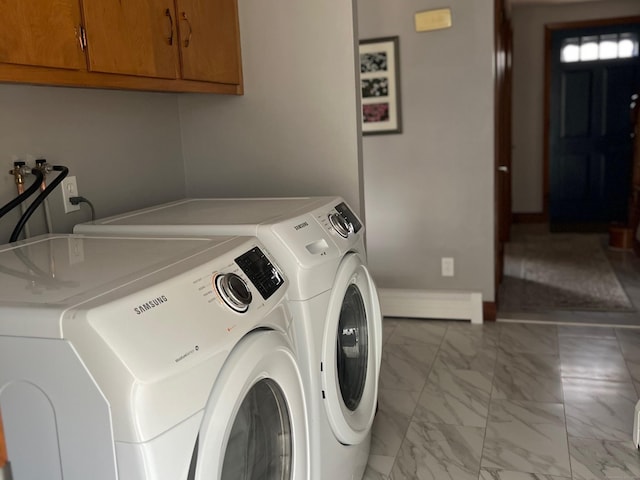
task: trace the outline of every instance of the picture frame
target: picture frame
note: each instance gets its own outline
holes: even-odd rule
[[[402,133],[399,70],[399,36],[366,39],[359,41],[360,88],[362,115],[362,135],[387,134]]]

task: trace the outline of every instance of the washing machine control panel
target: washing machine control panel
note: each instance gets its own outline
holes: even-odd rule
[[[338,213],[347,223],[351,225],[353,233],[356,233],[362,228],[362,224],[358,218],[351,210],[345,202],[343,202],[334,207]]]
[[[284,277],[280,271],[267,257],[259,247],[255,247],[235,259],[236,264],[239,266],[256,288],[265,301],[284,284]]]

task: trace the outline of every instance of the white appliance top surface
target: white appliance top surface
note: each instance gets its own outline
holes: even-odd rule
[[[230,225],[238,226],[243,225],[253,227],[261,224],[272,223],[308,212],[318,207],[334,201],[336,197],[301,197],[297,198],[230,198],[188,199],[152,207],[96,221],[95,224],[114,225],[213,225],[219,226]]]
[[[185,199],[76,225],[73,232],[86,234],[190,237],[197,236],[236,235],[257,237],[275,257],[293,284],[288,291],[289,298],[298,300],[310,298],[331,287],[335,266],[346,252],[353,250],[364,254],[363,228],[346,238],[338,233],[330,220],[329,216],[338,212],[339,207],[347,207],[340,196],[277,198],[219,198]]]
[[[17,244],[0,247],[0,307],[10,305],[14,306],[51,307],[64,308],[126,284],[186,258],[229,241],[233,237],[195,238],[149,238],[93,237],[78,235],[43,235]]]

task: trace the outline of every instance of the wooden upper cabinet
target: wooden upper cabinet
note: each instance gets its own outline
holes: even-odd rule
[[[70,69],[86,69],[85,55],[80,46],[79,29],[81,22],[80,7],[77,0],[0,0],[0,62],[11,64],[30,65]]]
[[[0,82],[160,91],[217,93],[238,95],[243,93],[238,16],[236,0],[0,0]]]
[[[86,34],[89,70],[97,72],[112,73],[163,78],[179,78],[179,64],[177,46],[177,28],[173,0],[138,0],[132,1],[112,0],[83,0],[82,5]]]
[[[179,30],[182,79],[186,79],[229,84],[241,84],[240,44],[237,5],[236,0],[176,0]]]

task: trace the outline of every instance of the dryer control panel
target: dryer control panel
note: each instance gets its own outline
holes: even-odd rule
[[[254,285],[265,301],[277,291],[284,282],[284,278],[282,274],[266,256],[258,246],[241,255],[235,259],[236,264],[240,267]]]

